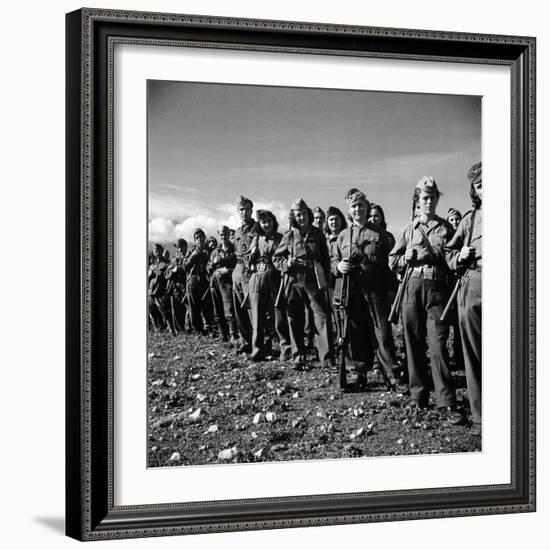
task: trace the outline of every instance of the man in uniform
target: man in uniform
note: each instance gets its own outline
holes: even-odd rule
[[[229,228],[224,225],[219,227],[218,232],[220,239],[220,244],[211,253],[207,269],[210,275],[210,290],[214,306],[214,315],[221,333],[222,340],[226,341],[230,339],[232,345],[237,345],[238,341],[238,334],[234,311],[232,284],[232,274],[236,264],[236,258],[234,245],[229,240]]]
[[[436,182],[431,176],[425,176],[417,183],[413,196],[413,204],[417,205],[418,216],[402,230],[390,255],[390,264],[395,271],[405,269],[410,270],[410,277],[404,292],[402,307],[402,317],[407,356],[411,402],[421,408],[427,407],[431,385],[426,355],[425,341],[427,335],[432,377],[435,394],[436,405],[446,417],[448,424],[461,424],[464,420],[462,415],[456,408],[455,388],[450,374],[447,341],[449,333],[448,325],[440,320],[448,297],[448,288],[447,283],[449,272],[446,264],[444,246],[449,242],[454,232],[448,222],[435,214],[440,195]]]
[[[233,301],[236,320],[241,341],[241,345],[238,349],[239,352],[251,353],[251,339],[252,338],[250,317],[248,311],[244,305],[245,299],[248,294],[248,285],[250,276],[249,255],[250,244],[253,236],[252,229],[255,223],[252,217],[253,204],[251,200],[241,195],[236,199],[235,203],[241,222],[241,226],[236,229],[233,242],[235,248],[236,260],[236,266],[232,273],[233,289]]]
[[[170,312],[173,326],[176,332],[181,332],[185,329],[186,305],[186,277],[184,264],[184,260],[188,250],[188,244],[185,239],[181,238],[175,243],[176,251],[166,272],[165,276],[167,280],[167,292],[170,302]]]
[[[204,231],[200,228],[196,228],[193,234],[193,237],[195,246],[187,255],[184,260],[184,267],[187,274],[186,285],[186,291],[188,306],[188,311],[190,324],[193,330],[200,334],[205,333],[205,328],[202,316],[204,313],[207,324],[210,324],[211,320],[209,313],[203,306],[203,297],[205,292],[208,288],[208,283],[206,267],[209,257],[209,253],[206,247],[206,237]]]
[[[167,281],[165,277],[165,273],[168,267],[168,264],[165,259],[163,244],[155,243],[153,252],[154,256],[148,272],[148,278],[149,286],[148,290],[149,300],[149,312],[154,324],[157,329],[168,327],[172,334],[175,334],[175,330],[171,320],[168,304],[168,298],[166,294]]]
[[[327,299],[328,277],[330,270],[330,261],[325,237],[322,231],[312,225],[313,214],[303,199],[297,199],[292,203],[289,218],[289,229],[284,235],[273,257],[273,261],[278,270],[289,277],[286,292],[286,304],[290,333],[293,360],[297,369],[305,367],[304,321],[305,305],[309,304],[312,308],[316,332],[316,345],[321,363],[332,369],[334,365],[334,355],[331,334],[331,314]]]
[[[459,326],[462,338],[468,395],[473,420],[472,431],[481,434],[481,386],[482,382],[481,363],[482,354],[481,327],[482,305],[481,296],[482,274],[482,165],[480,161],[471,167],[467,175],[470,185],[470,194],[474,209],[465,214],[453,237],[446,247],[447,252],[446,259],[451,270],[455,271],[460,278],[459,292],[457,297]]]

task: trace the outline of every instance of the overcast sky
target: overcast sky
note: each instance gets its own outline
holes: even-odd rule
[[[369,199],[384,206],[390,231],[398,231],[410,219],[411,197],[416,181],[425,175],[433,175],[443,193],[437,212],[444,217],[450,205],[464,212],[470,207],[466,174],[470,166],[481,159],[481,97],[461,96],[195,83],[163,81],[148,81],[149,240],[169,242],[180,236],[189,239],[195,227],[202,226],[210,235],[221,222],[237,228],[238,222],[233,201],[240,194],[250,197],[256,207],[273,209],[283,229],[287,226],[288,208],[295,197],[303,197],[311,207],[320,206],[325,210],[330,204],[345,210],[344,195],[350,187],[359,187]]]

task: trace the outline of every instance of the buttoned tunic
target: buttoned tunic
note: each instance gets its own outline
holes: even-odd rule
[[[408,224],[401,232],[393,249],[390,253],[390,264],[395,271],[402,271],[406,267],[405,256],[406,250],[412,248],[417,250],[417,260],[413,265],[407,286],[404,291],[401,311],[402,315],[411,398],[422,406],[427,406],[431,384],[426,355],[426,336],[428,341],[430,364],[437,407],[455,406],[455,391],[449,368],[449,357],[447,346],[449,331],[448,324],[440,320],[448,298],[448,269],[446,264],[444,247],[452,237],[453,231],[449,223],[437,215],[431,220],[424,223],[418,219]],[[423,230],[431,247],[426,246],[422,234]]]
[[[473,421],[477,423],[481,422],[482,409],[481,405],[482,383],[481,361],[482,355],[482,336],[481,332],[482,316],[482,301],[481,297],[482,281],[482,213],[481,208],[464,215],[455,234],[446,246],[446,260],[451,270],[458,271],[457,276],[461,278],[457,299],[459,328],[460,328],[468,394]],[[469,245],[476,249],[473,260],[462,266],[457,262],[462,247],[468,243],[470,233],[472,238]]]

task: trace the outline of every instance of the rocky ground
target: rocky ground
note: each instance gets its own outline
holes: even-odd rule
[[[253,363],[219,340],[193,335],[170,336],[165,333],[151,333],[149,344],[148,399],[149,424],[148,465],[152,467],[233,462],[301,460],[352,457],[467,452],[481,451],[481,438],[470,433],[469,426],[447,426],[435,406],[419,412],[409,407],[407,396],[386,389],[380,376],[375,371],[369,374],[369,386],[365,392],[347,393],[339,392],[337,376],[314,362],[310,370],[299,372],[292,369],[291,365],[275,361]],[[466,405],[464,371],[454,371],[459,405]]]

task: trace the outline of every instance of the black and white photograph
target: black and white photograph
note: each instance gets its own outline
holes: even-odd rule
[[[480,96],[147,80],[148,265],[146,276],[148,327],[147,413],[148,417],[147,465],[151,468],[221,464],[482,452],[482,200],[482,100]]]

